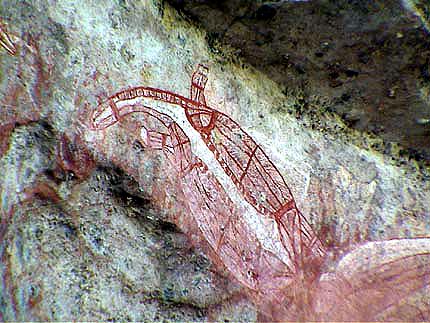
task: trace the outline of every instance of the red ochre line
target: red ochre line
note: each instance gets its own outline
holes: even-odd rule
[[[113,111],[114,117],[118,122],[118,117],[122,117],[127,114],[135,112],[144,112],[151,114],[147,109],[152,110],[152,108],[138,105],[128,105],[119,110],[116,103],[141,97],[148,98],[180,106],[185,110],[189,120],[194,128],[199,131],[205,144],[210,148],[215,148],[215,151],[211,150],[216,156],[221,154],[218,147],[210,138],[210,133],[215,127],[225,138],[230,140],[233,145],[238,146],[233,140],[218,127],[216,127],[217,121],[221,121],[219,117],[225,117],[232,125],[237,127],[237,130],[248,139],[241,142],[251,151],[249,143],[256,146],[252,148],[251,158],[248,161],[247,166],[239,178],[243,179],[247,175],[247,171],[251,161],[255,159],[256,164],[258,164],[274,185],[279,185],[283,187],[279,189],[281,196],[279,197],[275,194],[259,169],[257,168],[260,177],[265,183],[266,189],[278,202],[281,205],[279,198],[285,194],[284,199],[288,200],[287,205],[294,205],[295,209],[295,202],[291,191],[279,171],[267,155],[249,134],[240,127],[241,126],[225,114],[204,104],[169,91],[151,87],[136,87],[130,89],[124,90],[115,94],[108,99]],[[236,175],[226,163],[230,171],[230,176],[236,185],[250,201],[253,206],[258,209],[257,201],[243,185]],[[206,112],[210,117],[210,121],[207,127],[196,125],[192,117]],[[240,163],[224,147],[225,151],[236,164],[242,169]],[[265,169],[264,163],[269,166],[277,179],[275,180]],[[274,212],[270,212],[272,216],[279,217],[279,212],[287,210],[282,207]],[[236,131],[227,124],[222,125],[232,132]],[[197,110],[195,113],[190,113],[188,109]],[[255,155],[259,148],[260,158]],[[167,114],[159,113],[165,117],[170,118]],[[244,149],[237,148],[249,155]],[[154,116],[160,121],[165,124],[160,118]],[[198,119],[198,123],[202,123],[201,119]],[[221,165],[222,161],[216,158]],[[298,216],[303,217],[299,211]],[[195,87],[200,89],[200,85]]]
[[[13,56],[16,55],[17,51],[16,45],[13,42],[10,37],[4,29],[0,22],[0,44],[9,54]]]
[[[142,105],[127,105],[119,110],[116,103],[140,97],[144,97],[180,106],[185,110],[187,118],[191,124],[200,134],[207,147],[212,151],[220,165],[238,188],[245,200],[249,202],[260,212],[261,207],[252,195],[257,190],[269,194],[266,202],[272,209],[276,199],[280,206],[275,212],[269,212],[277,222],[281,241],[294,268],[287,267],[289,271],[303,269],[303,248],[309,248],[314,255],[324,257],[325,251],[321,242],[313,231],[310,224],[297,208],[292,193],[279,171],[261,147],[233,120],[225,114],[207,106],[204,101],[204,96],[203,92],[207,77],[196,72],[193,77],[191,93],[192,99],[167,91],[149,87],[138,87],[119,92],[109,98],[109,104],[112,110],[112,118],[116,123],[124,115],[134,112],[143,112],[154,117],[167,127],[172,124],[164,119],[171,120],[169,116]],[[397,304],[411,293],[421,288],[419,282],[430,275],[428,270],[423,269],[424,273],[416,274],[422,268],[418,265],[407,268],[409,258],[417,257],[417,255],[411,255],[385,263],[356,274],[354,278],[359,284],[351,287],[351,292],[342,295],[348,307],[358,309],[359,302],[352,297],[355,290],[359,289],[374,288],[368,279],[379,280],[382,285],[389,281],[397,281],[398,286],[406,290],[392,300],[382,303],[374,310],[381,312]],[[228,247],[228,241],[224,240],[230,225],[233,231],[238,232],[237,228],[232,224],[233,218],[228,218],[227,222],[222,225],[226,229],[220,234],[208,227],[215,240],[210,245],[218,255],[224,246]],[[214,204],[208,191],[210,186],[206,187],[198,174],[197,179],[193,179],[194,184],[210,214],[218,211],[212,208]],[[182,142],[183,138],[172,128],[170,135],[176,139],[179,143],[172,146],[178,147],[178,158],[181,158],[181,166],[188,150],[185,146],[189,141]],[[229,261],[244,270],[249,269],[241,259],[242,255],[236,247],[229,247],[227,253],[233,255]],[[228,149],[224,143],[215,143],[211,135],[213,130],[219,131],[230,144]],[[258,279],[254,285],[241,271],[235,273],[242,277],[241,281],[249,287],[258,287]],[[249,157],[244,168],[241,159],[235,157],[236,153],[243,153]],[[236,174],[230,167],[236,163],[240,171]],[[397,261],[399,266],[390,272],[386,267],[390,265],[395,266]],[[205,114],[210,118],[209,123],[199,116]],[[245,136],[239,140],[230,136],[236,134]],[[247,178],[251,187],[247,187],[241,182]],[[293,219],[288,219],[288,213],[293,209]],[[250,169],[255,170],[255,176],[251,176]],[[252,181],[257,181],[258,186]],[[215,184],[214,189],[219,189]],[[423,254],[424,258],[429,254]]]
[[[245,176],[246,175],[253,158],[255,155],[256,151],[258,148],[258,146],[256,146],[252,152],[248,159],[247,164],[242,174],[239,179],[239,182],[242,183],[242,181]]]
[[[255,158],[256,164],[258,163],[260,166],[261,168],[261,172],[257,167],[257,165],[255,165],[256,170],[257,170],[267,187],[273,197],[275,198],[279,205],[283,206],[283,201],[282,202],[276,193],[272,190],[271,186],[268,182],[265,176],[263,176],[262,171],[264,171],[269,178],[274,182],[273,178],[269,175],[262,164],[258,158]],[[291,197],[291,199],[294,203],[294,200],[291,195],[290,197],[291,192],[289,195],[290,196],[283,196],[282,192],[279,188],[280,193],[281,192],[280,196],[281,194],[282,199],[288,201]],[[261,152],[261,149],[262,148],[258,147],[260,150]]]
[[[112,101],[109,101],[109,104],[112,109],[113,116],[117,122],[118,120],[119,122],[119,117],[120,117],[118,108],[117,107]],[[107,118],[103,119],[103,122],[105,119]]]
[[[229,118],[232,123],[237,126],[242,133],[246,136],[252,144],[257,146],[265,159],[265,160],[273,169],[283,182],[276,184],[281,185],[286,188],[288,193],[289,197],[293,197],[291,191],[279,171],[264,151],[247,132],[240,127],[236,122],[222,112],[219,112],[219,114],[228,118]],[[236,143],[232,140],[218,127],[217,128],[218,132],[219,131],[234,144],[236,145]],[[262,169],[266,169],[265,168],[261,162],[260,158],[256,158],[255,160],[259,163]],[[223,126],[234,132],[234,129],[231,129],[227,124],[223,124]],[[250,150],[255,149],[244,143]],[[265,171],[265,172],[272,180],[274,183],[274,179]],[[241,150],[245,152],[247,151],[243,150]]]
[[[282,216],[283,215],[287,213],[288,211],[296,209],[296,205],[294,200],[292,199],[288,201],[283,205],[281,205],[281,206],[278,210],[273,213],[274,218],[277,220],[279,220]],[[300,215],[299,216],[300,218]]]
[[[117,93],[108,99],[111,100],[115,103],[126,100],[130,100],[139,97],[145,97],[165,102],[182,106],[184,109],[191,108],[199,110],[203,112],[211,112],[211,120],[209,124],[209,129],[213,128],[217,120],[217,116],[224,116],[236,126],[257,148],[254,148],[254,153],[259,147],[263,157],[273,168],[282,181],[280,184],[284,186],[287,190],[289,197],[292,197],[291,191],[280,174],[279,171],[267,155],[248,133],[241,128],[237,123],[225,114],[216,110],[174,93],[170,91],[149,87],[137,87],[129,89]],[[264,167],[259,159],[260,158],[255,158],[255,159],[264,170]],[[203,138],[207,146],[209,146],[209,140]],[[269,186],[270,191],[278,201],[278,199]],[[235,131],[227,125],[223,125],[232,131]],[[274,183],[274,179],[266,172],[265,172],[271,179]],[[234,143],[225,133],[225,137],[230,139],[232,143]],[[246,171],[242,174],[242,178],[246,175]],[[232,159],[237,163],[236,159],[231,156]],[[129,112],[139,112],[134,110]],[[217,130],[222,132],[217,126]],[[246,143],[244,144],[249,148],[250,148]],[[214,144],[215,150],[216,148],[216,144]],[[260,172],[261,177],[265,177],[261,174]],[[266,184],[267,186],[267,181],[265,180]],[[229,155],[228,150],[226,151]],[[115,113],[114,108],[113,111]]]
[[[149,87],[134,87],[136,88],[127,89],[117,93],[107,99],[112,100],[115,104],[122,101],[134,99],[140,97],[144,97],[153,99],[161,101],[172,104],[179,105],[185,109],[187,108],[191,108],[206,112],[213,112],[214,110],[202,104],[170,91]]]
[[[255,141],[236,123],[232,120],[230,118],[230,120],[233,124],[239,128],[239,129],[247,138],[252,144],[257,145]],[[221,127],[216,127],[217,131],[218,131],[231,141],[232,143],[236,145],[236,144],[232,139],[227,136],[223,130],[221,130]],[[233,129],[227,124],[222,124],[222,126],[226,128],[232,132],[233,133],[238,130]],[[245,140],[242,140],[242,143],[250,150],[254,149],[248,145]],[[224,114],[224,116],[229,117]],[[241,149],[244,151],[247,151],[245,150]]]
[[[218,131],[228,140],[235,146],[237,147],[237,143],[232,140],[234,139],[232,139],[228,136],[227,135],[220,127],[216,127],[217,132]],[[252,148],[248,145],[245,142],[244,145],[247,149],[243,149],[238,147],[238,149],[239,149],[243,152],[249,156],[250,156],[249,150],[250,151],[251,151],[255,149],[255,148],[256,147]],[[227,128],[229,128],[225,125],[222,126],[224,126]],[[256,146],[255,142],[253,142]]]

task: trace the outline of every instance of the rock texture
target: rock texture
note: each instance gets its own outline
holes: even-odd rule
[[[5,30],[17,49],[16,56],[1,51],[1,144],[1,255],[1,285],[0,316],[2,320],[63,320],[193,321],[208,320],[211,312],[217,318],[254,320],[256,315],[252,306],[240,296],[240,287],[226,278],[226,273],[215,272],[206,256],[192,246],[187,238],[172,222],[173,214],[154,204],[149,187],[139,187],[135,179],[88,147],[82,123],[99,98],[115,89],[145,82],[156,77],[167,85],[185,89],[189,75],[177,73],[203,59],[195,56],[204,45],[198,33],[174,21],[174,15],[158,3],[97,5],[42,2],[27,3],[3,1],[1,14]],[[159,182],[154,167],[162,174],[162,166],[153,160],[146,174],[156,189]],[[139,147],[120,146],[116,154],[132,150],[138,156],[143,153]],[[170,63],[184,60],[191,63],[182,67]]]
[[[297,103],[301,113],[307,114],[336,113],[348,127],[380,137],[387,143],[399,143],[403,148],[401,154],[420,160],[430,160],[430,133],[429,76],[430,42],[428,37],[429,27],[428,19],[429,8],[426,1],[385,1],[381,3],[373,1],[255,1],[239,0],[218,2],[197,0],[193,1],[169,0],[173,5],[207,30],[208,43],[216,50],[220,44],[229,46],[231,51],[278,83],[286,95],[300,98]],[[396,156],[396,151],[388,146],[385,150]],[[314,123],[318,127],[318,117]]]
[[[359,57],[336,67],[329,42],[320,49],[322,54],[306,60],[296,45],[286,59],[286,69],[293,69],[291,93],[254,68],[239,63],[232,57],[214,48],[212,35],[194,26],[163,1],[95,3],[91,2],[41,1],[26,2],[3,0],[0,7],[3,28],[16,48],[16,55],[0,48],[0,130],[0,193],[1,209],[0,250],[1,254],[0,315],[1,320],[177,320],[214,320],[253,321],[257,319],[257,309],[240,286],[222,266],[216,266],[204,246],[204,237],[180,230],[181,219],[190,215],[174,183],[179,180],[166,173],[165,159],[146,152],[126,126],[102,133],[88,129],[89,114],[108,96],[122,89],[139,85],[162,88],[188,96],[191,72],[199,62],[211,67],[206,96],[210,105],[231,116],[254,137],[275,163],[291,188],[299,206],[329,250],[326,265],[329,270],[344,254],[367,241],[428,236],[430,228],[430,198],[428,169],[414,161],[375,151],[374,146],[388,147],[377,138],[354,136],[335,115],[303,115],[303,106],[327,109],[324,97],[318,102],[315,96],[319,87],[334,97],[339,97],[362,110],[368,88],[352,90],[373,78],[365,71],[370,65],[381,68],[386,49],[376,39],[368,63],[359,63]],[[425,86],[426,42],[421,42],[422,49],[402,58],[402,52],[391,56],[400,70],[387,83],[388,88],[376,86],[369,105],[379,98],[403,103],[409,86]],[[380,35],[387,45],[421,39],[422,28],[400,28],[407,17],[401,15],[391,31]],[[273,19],[279,10],[312,10],[311,3],[285,3],[280,6],[269,4],[257,8],[255,19]],[[414,96],[413,102],[422,109],[410,118],[426,120],[428,103]],[[247,32],[246,21],[233,22],[229,31],[242,30]],[[329,64],[337,74],[320,79]],[[399,83],[391,99],[384,91],[396,86],[396,76]],[[327,12],[320,17],[330,17],[334,9],[327,4]],[[326,34],[336,34],[339,25],[334,24]],[[348,97],[348,91],[364,91],[362,95]],[[361,10],[351,23],[360,24]],[[341,15],[328,20],[338,23],[345,17]],[[232,9],[235,14],[246,15],[239,7]],[[426,149],[425,141],[417,141],[417,147]],[[275,66],[268,55],[265,67]],[[427,126],[424,121],[416,129],[421,132]],[[268,34],[260,35],[263,48]],[[339,47],[348,48],[348,38],[345,34],[345,43]],[[307,32],[300,31],[304,43]],[[340,86],[332,86],[335,81],[342,82]],[[276,73],[268,74],[277,81]],[[363,118],[374,116],[365,112]]]

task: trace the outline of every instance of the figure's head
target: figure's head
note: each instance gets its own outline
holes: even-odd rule
[[[119,116],[118,110],[114,103],[110,101],[102,102],[91,114],[90,119],[90,126],[92,130],[102,130],[118,122]]]

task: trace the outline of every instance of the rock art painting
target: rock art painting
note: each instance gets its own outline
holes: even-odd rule
[[[11,37],[7,32],[5,26],[0,22],[0,44],[11,56],[16,55],[17,51],[14,41],[12,41]]]
[[[396,320],[423,321],[430,319],[430,238],[403,239],[369,242],[358,246],[335,262],[328,260],[329,248],[323,245],[324,237],[318,237],[309,220],[299,211],[293,196],[282,175],[258,143],[232,118],[207,104],[205,97],[205,87],[208,80],[208,67],[199,64],[192,76],[189,98],[166,90],[143,86],[120,91],[102,102],[92,113],[89,121],[91,130],[100,133],[108,132],[116,125],[126,125],[131,115],[138,115],[139,119],[130,130],[147,152],[153,151],[163,154],[176,175],[190,212],[187,219],[176,224],[187,232],[186,226],[196,222],[199,238],[209,246],[209,255],[214,263],[226,269],[245,289],[259,310],[260,320],[279,321],[315,320],[320,321],[377,321]]]

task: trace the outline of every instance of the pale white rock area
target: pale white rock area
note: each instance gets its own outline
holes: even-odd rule
[[[1,208],[0,253],[0,320],[13,321],[47,320],[184,321],[220,320],[253,321],[257,320],[257,310],[238,285],[223,268],[214,267],[202,248],[190,243],[187,235],[171,222],[178,212],[186,217],[188,211],[171,208],[177,200],[174,184],[163,192],[163,184],[176,181],[163,172],[163,158],[153,158],[131,138],[138,136],[119,126],[100,132],[90,130],[87,125],[89,114],[99,103],[120,90],[139,85],[164,89],[188,97],[191,75],[198,63],[206,64],[210,70],[205,93],[208,105],[231,116],[260,144],[283,175],[295,197],[297,204],[328,248],[326,269],[333,272],[341,256],[365,242],[430,236],[430,192],[428,179],[410,166],[394,166],[389,157],[352,144],[348,138],[318,131],[305,126],[285,112],[294,99],[284,95],[276,84],[260,73],[210,51],[203,32],[182,18],[177,12],[162,1],[14,1],[0,0],[0,16],[18,49],[15,57],[0,48],[0,106],[6,113],[0,116],[0,125],[15,123],[0,161],[0,198]],[[61,154],[61,135],[81,138],[83,145],[69,144],[69,151],[74,152],[85,147],[94,160],[94,169],[86,176],[75,176],[84,165],[78,162],[74,169],[59,167],[59,159],[74,159]],[[150,198],[163,196],[165,208],[155,206]],[[203,158],[210,152],[199,146],[194,146],[196,153]],[[207,159],[215,173],[222,171],[213,160]],[[349,270],[349,258],[340,263]]]

